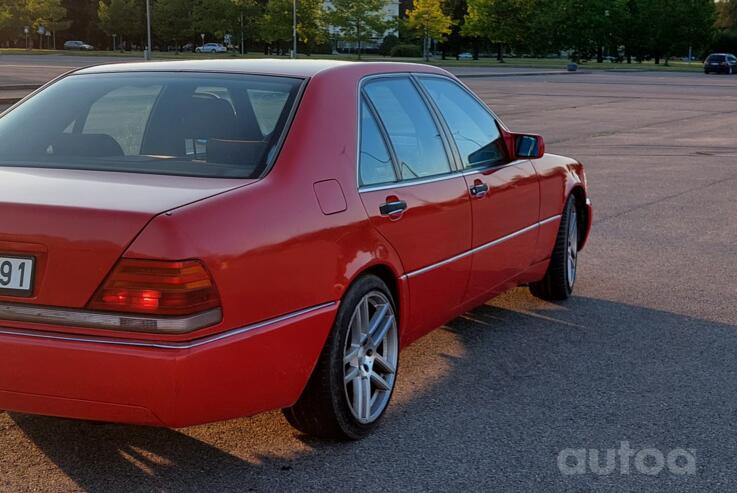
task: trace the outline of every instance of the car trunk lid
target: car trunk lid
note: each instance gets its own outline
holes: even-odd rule
[[[0,257],[33,257],[35,263],[31,296],[0,295],[0,302],[14,302],[74,308],[84,307],[131,242],[154,216],[255,181],[88,171],[0,167]]]

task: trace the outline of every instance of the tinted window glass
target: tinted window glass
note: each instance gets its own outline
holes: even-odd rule
[[[710,55],[707,60],[709,62],[721,62],[725,61],[725,56],[723,55]]]
[[[400,165],[403,180],[431,176],[450,172],[450,166],[439,131],[427,107],[411,81],[405,78],[389,78],[370,82],[364,86],[366,93],[374,104],[382,121],[386,128]]]
[[[387,183],[396,181],[396,174],[385,142],[373,115],[365,102],[362,102],[361,111],[361,131],[360,142],[359,175],[360,185],[365,186]]]
[[[462,88],[452,81],[441,78],[422,78],[421,82],[437,105],[451,132],[460,153],[464,167],[476,167],[489,166],[506,162],[507,158],[504,149],[504,142],[493,116],[473,97]]]
[[[59,81],[0,118],[0,165],[65,168],[214,177],[254,178],[260,176],[273,156],[295,101],[302,80],[282,77],[221,74],[141,73],[73,75]]]
[[[161,85],[154,85],[150,86],[127,86],[112,90],[93,103],[88,113],[81,134],[104,134],[109,135],[119,144],[124,155],[128,156],[139,154],[147,121],[154,104],[161,91]],[[67,133],[74,133],[74,129],[70,126]]]

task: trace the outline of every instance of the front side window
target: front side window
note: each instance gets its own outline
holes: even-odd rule
[[[371,111],[365,101],[362,101],[361,108],[360,148],[359,163],[359,182],[361,186],[368,186],[395,182],[397,179],[393,163],[378,125]]]
[[[466,91],[454,82],[444,78],[436,77],[425,77],[420,79],[422,84],[428,92],[445,120],[460,153],[464,168],[477,167],[487,167],[507,162],[504,142],[494,118],[481,104]]]
[[[380,118],[383,123],[395,152],[401,169],[402,179],[415,179],[449,173],[451,170],[440,132],[420,94],[409,79],[399,77],[374,80],[364,85],[364,91],[374,105]]]
[[[163,174],[227,178],[258,178],[273,158],[297,97],[302,80],[294,78],[250,75],[149,72],[120,74],[80,74],[66,77],[0,118],[0,166],[38,167]]]

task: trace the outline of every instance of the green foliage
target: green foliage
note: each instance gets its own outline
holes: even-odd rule
[[[358,55],[360,59],[362,45],[369,39],[383,34],[391,25],[386,19],[385,10],[389,0],[333,0],[328,14],[329,22],[338,29],[341,36],[347,40],[358,44]]]
[[[36,29],[42,26],[51,31],[67,29],[71,24],[65,21],[66,9],[62,5],[60,0],[27,0],[26,7],[32,26]]]
[[[380,54],[386,56],[390,55],[392,49],[400,43],[399,37],[394,34],[389,34],[385,36],[380,46],[379,51]]]
[[[303,50],[309,52],[328,42],[327,28],[332,25],[337,36],[359,45],[359,50],[370,39],[382,36],[391,27],[398,28],[403,44],[430,37],[441,42],[444,49],[456,53],[472,48],[474,52],[492,46],[521,53],[540,55],[567,50],[574,59],[586,60],[606,54],[628,58],[666,60],[669,56],[686,54],[690,45],[697,52],[712,46],[730,46],[737,32],[737,0],[552,0],[416,0],[406,20],[388,18],[386,9],[389,0],[300,0],[298,4],[298,38]],[[160,45],[199,39],[199,32],[220,40],[225,33],[233,34],[237,40],[242,29],[247,39],[284,46],[292,40],[292,0],[152,0],[152,29]],[[71,28],[69,37],[94,42],[116,33],[120,40],[141,39],[145,31],[144,0],[0,0],[0,41],[11,40],[22,46],[23,26],[28,26],[35,38],[35,30],[41,25],[54,32]],[[399,41],[388,36],[381,52],[388,54]]]
[[[468,0],[468,11],[462,31],[463,34],[487,39],[492,42],[510,47],[514,49],[525,47],[526,40],[530,37],[535,0]]]
[[[184,40],[189,40],[193,38],[195,34],[193,23],[192,14],[194,4],[194,0],[157,0],[153,6],[152,18],[153,18],[152,26],[153,32],[158,39],[165,42],[174,42],[178,44]]]
[[[732,30],[737,28],[737,0],[722,0],[715,4],[717,17],[716,23],[716,27],[723,30]]]
[[[288,42],[292,37],[293,5],[291,0],[268,0],[265,10],[260,23],[259,30],[261,39],[267,43]]]
[[[144,27],[144,14],[141,4],[135,0],[109,0],[109,4],[104,0],[100,0],[98,8],[98,16],[101,29],[109,35],[117,34],[121,40],[139,37],[143,35]]]
[[[323,44],[327,39],[326,13],[323,0],[298,0],[297,23],[297,27],[298,39],[305,47],[308,54],[312,52],[317,46]]]
[[[445,40],[447,35],[451,33],[451,29],[453,24],[453,19],[448,15],[443,12],[440,0],[415,0],[413,8],[406,11],[408,27],[422,36],[424,40],[423,49],[426,61],[429,57],[428,48],[430,38],[441,41]]]
[[[410,44],[399,44],[390,49],[390,57],[418,57],[422,56],[421,50],[419,46]]]

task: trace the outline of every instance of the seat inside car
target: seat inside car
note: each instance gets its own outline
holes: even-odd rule
[[[154,111],[141,150],[141,154],[185,157],[205,162],[246,166],[258,162],[265,148],[264,137],[260,131],[250,102],[247,98],[237,102],[238,114],[229,100],[209,92],[193,92],[186,98],[181,98],[182,94],[174,95],[183,101],[177,105],[161,105],[160,107],[169,107],[169,111]]]
[[[62,133],[47,150],[47,153],[59,156],[92,157],[117,157],[124,156],[124,152],[120,145],[112,136],[105,134]]]

